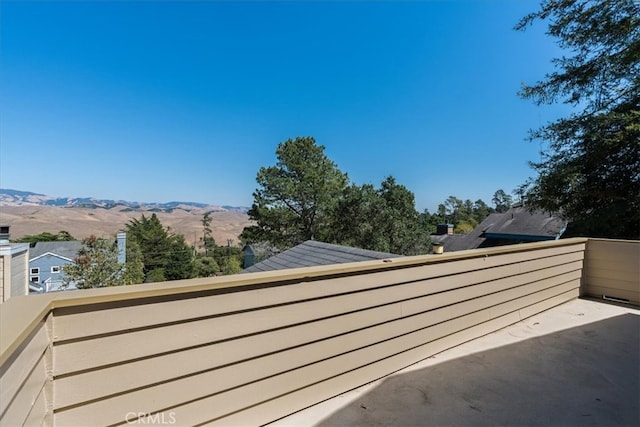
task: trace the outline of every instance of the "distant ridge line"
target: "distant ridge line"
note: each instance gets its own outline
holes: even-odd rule
[[[150,210],[165,211],[169,212],[175,209],[182,208],[210,209],[213,211],[233,211],[246,213],[250,208],[242,206],[220,205],[213,205],[197,202],[173,201],[163,203],[157,202],[135,202],[120,200],[102,199],[98,199],[91,197],[55,197],[29,191],[0,188],[0,206],[32,205],[66,207],[88,208],[95,209],[109,209],[119,206],[123,206],[132,210]]]

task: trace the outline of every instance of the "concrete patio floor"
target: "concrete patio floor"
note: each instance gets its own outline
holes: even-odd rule
[[[394,374],[311,407],[271,424],[277,426],[504,426],[640,426],[640,309],[585,299],[576,299],[496,332],[448,350]]]

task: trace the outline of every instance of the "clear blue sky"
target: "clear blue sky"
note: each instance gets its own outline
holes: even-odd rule
[[[258,168],[274,164],[277,143],[298,136],[313,136],[353,182],[378,184],[389,174],[416,194],[416,208],[433,210],[450,195],[474,201],[480,197],[490,204],[493,193],[500,187],[509,193],[533,174],[526,162],[539,159],[539,144],[525,141],[527,131],[562,114],[563,107],[539,107],[517,96],[521,82],[534,83],[551,70],[550,59],[560,53],[540,24],[523,33],[512,29],[521,17],[538,8],[538,2],[510,0],[391,2],[337,1],[245,2],[192,1],[2,2],[0,9],[0,186],[50,195],[164,202],[175,200],[250,206]]]

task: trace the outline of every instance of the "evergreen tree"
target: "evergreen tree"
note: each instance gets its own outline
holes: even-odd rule
[[[205,256],[207,256],[214,251],[216,247],[216,243],[212,233],[211,225],[212,219],[210,215],[210,212],[206,212],[203,216],[201,222],[203,226],[203,237],[201,238],[202,246]]]
[[[396,183],[395,178],[389,176],[381,184],[380,188],[376,189],[370,184],[360,186],[352,185],[347,187],[338,201],[333,212],[331,225],[326,229],[327,241],[339,244],[358,247],[365,249],[409,255],[427,252],[429,243],[428,230],[422,225],[421,218],[415,209],[414,194],[405,187]]]
[[[334,207],[331,217],[332,224],[327,228],[325,235],[328,242],[366,249],[380,251],[388,250],[389,245],[387,236],[382,236],[383,230],[378,226],[383,220],[381,216],[384,202],[373,185],[367,184],[360,186],[353,184],[346,188]]]
[[[495,207],[495,211],[499,213],[503,213],[510,209],[513,203],[512,197],[503,190],[500,189],[495,192],[493,196],[492,201]]]
[[[72,241],[76,240],[70,233],[64,230],[60,230],[57,234],[53,234],[49,232],[43,232],[39,234],[35,235],[27,235],[15,240],[15,242],[22,243],[29,243],[30,247],[34,247],[37,242],[65,241]]]
[[[261,167],[256,177],[259,187],[254,193],[254,202],[249,212],[250,219],[256,221],[257,225],[245,228],[242,234],[242,239],[247,242],[268,241],[281,248],[288,248],[309,239],[321,239],[322,230],[326,228],[333,206],[347,184],[347,177],[324,153],[325,146],[317,145],[313,137],[298,137],[279,144],[276,150],[277,162],[275,166]]]
[[[477,223],[481,222],[490,214],[495,211],[485,203],[482,199],[479,199],[474,202],[473,207],[473,216]]]
[[[537,20],[548,22],[548,34],[556,39],[559,46],[567,53],[553,61],[556,70],[534,85],[524,85],[519,95],[540,105],[561,102],[573,106],[573,113],[532,131],[529,139],[547,141],[548,147],[541,162],[531,163],[538,175],[530,184],[524,200],[528,206],[558,213],[573,222],[575,234],[588,235],[593,237],[640,238],[640,2],[632,0],[543,0],[539,10],[524,17],[515,28],[522,31]]]
[[[126,246],[126,268],[125,272],[126,278],[126,282],[133,284],[143,283],[144,279],[144,266],[142,258],[142,254],[139,245],[134,241],[128,239]]]
[[[143,214],[139,220],[134,218],[127,224],[125,229],[129,240],[132,240],[139,245],[144,266],[145,281],[151,281],[155,282],[165,280],[165,276],[164,269],[166,265],[171,245],[171,237],[168,230],[166,230],[154,212],[151,217],[147,217]]]
[[[222,259],[222,263],[220,265],[221,272],[223,275],[238,274],[242,269],[242,265],[240,259],[236,256],[228,256]]]
[[[172,236],[166,264],[164,271],[165,280],[171,280],[188,279],[194,277],[194,268],[193,249],[187,244],[183,235],[180,234]]]
[[[196,277],[210,277],[214,276],[220,272],[220,267],[216,261],[214,257],[206,256],[202,256],[196,258],[194,262],[194,273]]]
[[[382,219],[379,224],[381,234],[388,237],[388,252],[405,255],[413,255],[427,252],[430,240],[426,230],[420,228],[419,214],[415,209],[414,194],[404,186],[396,183],[395,178],[389,176],[382,182],[379,194],[384,201],[384,209],[382,213]]]

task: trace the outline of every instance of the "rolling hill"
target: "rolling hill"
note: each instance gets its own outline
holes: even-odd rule
[[[47,232],[56,233],[65,229],[78,240],[93,235],[104,237],[112,236],[124,227],[133,218],[140,218],[142,214],[149,216],[155,213],[165,227],[169,227],[175,233],[183,234],[190,245],[198,241],[202,235],[202,226],[201,221],[205,213],[209,212],[212,218],[211,226],[217,244],[226,244],[228,239],[238,243],[238,236],[244,227],[252,224],[244,207],[215,206],[192,202],[147,203],[107,200],[88,198],[67,198],[53,197],[26,191],[0,189],[0,223],[11,226],[11,239],[17,239],[25,235]]]

